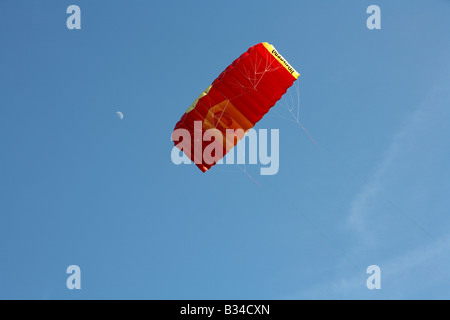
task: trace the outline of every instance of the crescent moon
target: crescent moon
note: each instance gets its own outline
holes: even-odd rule
[[[124,116],[122,112],[118,111],[116,113],[119,117],[121,120],[122,120]]]

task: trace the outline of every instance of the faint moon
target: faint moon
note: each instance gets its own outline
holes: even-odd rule
[[[122,120],[124,116],[122,112],[118,111],[116,113],[119,117],[121,120]]]

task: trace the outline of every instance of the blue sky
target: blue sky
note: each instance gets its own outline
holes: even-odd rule
[[[450,222],[449,212],[450,174],[450,80],[449,1],[248,1],[8,1],[0,2],[0,148],[0,299],[437,299],[450,299]],[[189,105],[231,62],[251,46],[264,40],[274,45],[301,74],[298,84],[300,104],[296,104],[297,92],[294,87],[255,128],[280,130],[280,170],[276,176],[260,176],[258,164],[244,168],[263,188],[258,187],[238,166],[217,166],[203,175],[194,165],[175,166],[171,160],[171,131]],[[66,29],[66,8],[73,3],[81,7],[81,30]],[[81,266],[81,290],[66,289],[66,268],[73,264]],[[381,290],[366,289],[366,267],[374,264],[381,267]],[[381,7],[381,30],[368,30],[366,8],[373,3]],[[300,121],[317,142],[316,146],[298,125],[279,116],[289,117],[288,107],[300,108]],[[124,120],[117,118],[116,110],[124,113]]]

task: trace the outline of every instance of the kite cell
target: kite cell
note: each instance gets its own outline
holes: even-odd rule
[[[272,45],[265,42],[251,47],[222,72],[205,91],[204,90],[187,110],[176,125],[172,137],[176,147],[185,153],[197,166],[203,172],[207,171],[229,152],[245,134],[252,127],[276,104],[300,75],[278,52]],[[205,151],[211,150],[212,144],[221,146],[221,152],[214,151],[212,159],[204,157]],[[226,134],[232,131],[236,132],[234,136]],[[191,138],[187,139],[185,134],[189,134]]]

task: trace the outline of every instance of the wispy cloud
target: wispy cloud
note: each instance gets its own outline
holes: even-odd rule
[[[285,299],[314,298],[324,298],[399,299],[423,296],[424,291],[439,298],[450,298],[450,226],[450,217],[446,211],[450,206],[448,179],[450,175],[448,161],[450,155],[450,96],[450,83],[434,89],[420,105],[407,118],[395,134],[371,176],[352,200],[345,224],[346,229],[355,233],[355,240],[351,247],[345,248],[346,256],[336,268],[336,274],[325,281],[308,288]],[[372,264],[378,264],[382,270],[382,291],[367,289],[365,269]],[[357,273],[354,266],[350,266],[349,261],[360,269]]]
[[[331,298],[352,299],[405,299],[409,297],[419,295],[424,291],[432,291],[437,286],[441,286],[448,289],[439,296],[445,299],[450,297],[450,285],[448,281],[449,273],[445,274],[434,267],[434,262],[444,259],[441,263],[450,263],[450,235],[446,235],[433,242],[424,245],[406,252],[401,255],[385,261],[380,261],[381,275],[381,291],[373,290],[369,290],[366,286],[366,280],[369,275],[361,274],[353,274],[348,277],[334,279],[328,282],[322,282],[301,292],[282,298],[287,299],[327,299]],[[426,281],[421,281],[416,278],[417,270],[426,270],[427,277]],[[405,283],[411,284],[406,288]]]
[[[450,136],[444,133],[450,133],[447,127],[450,120],[450,95],[448,91],[450,85],[433,90],[423,103],[408,117],[404,124],[394,136],[382,159],[374,172],[371,179],[365,183],[361,190],[353,199],[347,221],[349,227],[358,233],[359,237],[368,244],[378,241],[378,237],[374,237],[373,223],[381,220],[383,215],[390,214],[403,216],[404,222],[414,224],[420,229],[425,230],[416,219],[418,212],[412,212],[410,204],[420,201],[427,201],[426,197],[434,187],[432,176],[438,177],[444,168],[435,167],[437,163],[445,163],[448,156],[446,151],[450,145]],[[394,197],[408,203],[403,210],[392,201]]]

